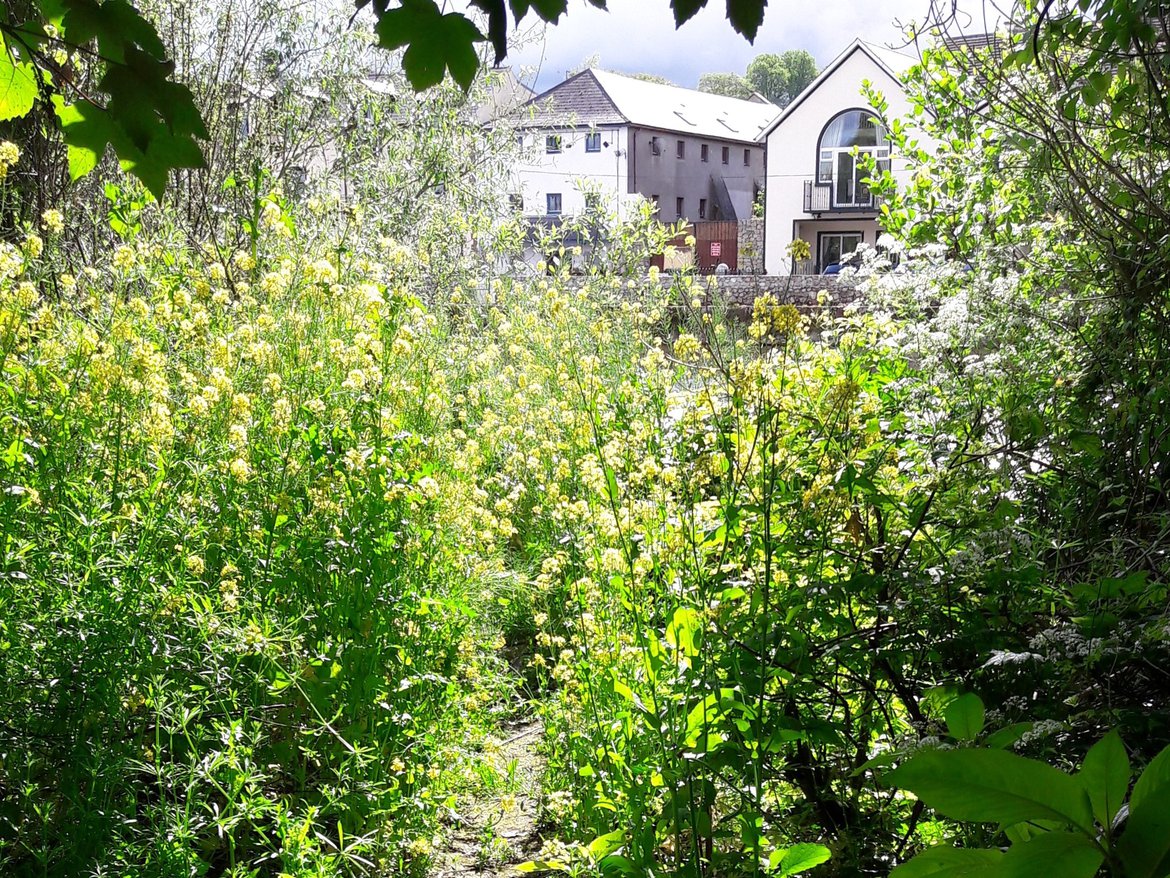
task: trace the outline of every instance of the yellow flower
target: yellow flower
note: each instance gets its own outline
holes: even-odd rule
[[[60,234],[64,229],[64,218],[61,211],[54,209],[48,209],[42,215],[42,223],[45,230],[51,235]]]
[[[38,258],[42,255],[44,247],[43,239],[34,233],[29,233],[26,237],[23,245],[23,249],[27,257],[34,260]]]

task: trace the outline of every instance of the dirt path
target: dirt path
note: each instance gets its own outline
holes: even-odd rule
[[[471,878],[475,876],[516,876],[515,865],[532,858],[539,846],[536,825],[543,761],[536,751],[543,729],[539,720],[526,720],[501,731],[495,742],[496,749],[487,753],[503,781],[498,789],[482,795],[479,799],[462,805],[459,823],[452,829],[449,849],[439,857],[433,878]]]

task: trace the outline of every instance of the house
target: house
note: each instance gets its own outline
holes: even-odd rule
[[[861,157],[872,157],[880,169],[889,169],[904,180],[908,173],[905,162],[892,152],[884,127],[861,96],[862,84],[867,81],[887,99],[889,117],[909,117],[911,106],[898,76],[919,60],[916,55],[889,50],[856,40],[840,55],[771,123],[765,134],[767,158],[764,261],[767,274],[820,273],[864,244],[875,246],[880,232],[878,202],[862,181],[869,175],[861,166]],[[811,258],[798,261],[791,256],[790,244],[798,238],[808,243]]]
[[[529,101],[519,122],[521,157],[513,172],[513,204],[527,216],[549,222],[586,211],[591,200],[600,197],[624,213],[638,195],[656,203],[659,218],[666,222],[749,218],[764,181],[765,164],[761,136],[780,110],[766,101],[732,99],[595,69],[585,69]]]

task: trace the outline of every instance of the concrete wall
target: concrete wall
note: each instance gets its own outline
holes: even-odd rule
[[[813,91],[786,116],[768,138],[768,167],[766,187],[766,230],[765,251],[766,269],[769,274],[787,274],[792,268],[786,249],[795,234],[809,242],[816,260],[817,230],[863,231],[867,244],[875,244],[878,231],[875,213],[823,213],[818,221],[803,211],[803,189],[805,181],[816,177],[818,140],[826,124],[837,114],[852,109],[867,109],[867,103],[861,95],[862,81],[869,80],[887,98],[889,118],[909,116],[911,107],[900,84],[893,79],[862,50],[857,49]],[[903,181],[908,177],[907,163],[895,154],[892,158],[891,171]]]
[[[657,194],[662,222],[676,222],[681,218],[692,222],[699,221],[700,198],[707,201],[706,220],[728,220],[734,217],[714,215],[715,197],[711,177],[723,178],[738,219],[749,217],[757,186],[764,185],[763,145],[708,138],[642,128],[630,128],[632,190],[649,198]],[[677,145],[680,140],[684,145],[684,158],[677,158]],[[655,156],[651,144],[655,137],[658,141],[660,154]],[[708,160],[704,162],[701,154],[704,143],[708,148]],[[722,164],[722,150],[728,148],[728,164]],[[683,201],[682,214],[678,213],[676,200],[681,197]],[[749,164],[744,163],[744,150],[748,150]]]
[[[581,182],[586,181],[600,192],[608,207],[623,213],[630,201],[629,190],[628,127],[609,126],[593,129],[601,135],[601,151],[586,152],[586,136],[592,130],[587,128],[531,129],[518,134],[523,138],[521,161],[513,168],[510,192],[523,196],[523,215],[528,216],[545,216],[547,212],[547,194],[560,193],[562,206],[561,214],[567,216],[579,214],[586,208]],[[561,153],[546,153],[546,136],[559,135],[561,139]]]

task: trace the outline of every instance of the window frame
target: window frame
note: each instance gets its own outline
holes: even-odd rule
[[[744,148],[743,155],[744,161],[743,163],[745,167],[750,167],[751,163],[751,148]]]
[[[705,163],[709,162],[709,145],[705,143],[700,145],[700,156],[701,162]]]
[[[682,160],[685,159],[686,149],[686,141],[682,139],[678,139],[676,142],[676,159]]]
[[[601,132],[588,132],[585,137],[585,153],[601,153]]]
[[[706,219],[707,207],[707,198],[699,198],[698,218],[702,220]]]
[[[683,219],[685,212],[685,198],[681,196],[676,196],[676,217],[679,219]]]
[[[545,151],[546,154],[559,154],[563,152],[563,136],[559,134],[546,134]]]
[[[729,165],[730,159],[730,146],[723,146],[721,149],[721,164],[725,165]]]
[[[546,194],[546,216],[561,216],[563,213],[563,200],[562,193],[556,193],[550,192]],[[556,210],[552,210],[555,198]]]

